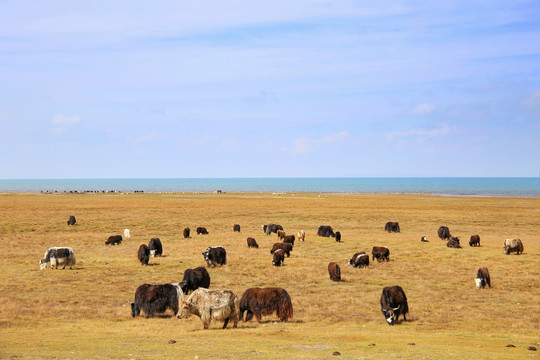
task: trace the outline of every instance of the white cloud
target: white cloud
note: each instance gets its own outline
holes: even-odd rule
[[[58,113],[53,116],[52,123],[54,125],[72,125],[80,122],[80,120],[81,120],[79,115],[65,116],[61,113]]]
[[[396,131],[386,134],[387,140],[391,140],[395,138],[416,137],[421,140],[424,140],[430,138],[447,135],[456,130],[455,127],[452,128],[445,124],[440,127],[435,129],[427,130],[411,130],[400,132]]]
[[[340,144],[345,142],[351,135],[346,131],[341,131],[343,132],[334,133],[327,136],[323,138],[306,138],[306,137],[298,139],[293,143],[292,154],[299,155],[306,154],[315,150],[325,145],[334,144]]]
[[[435,109],[435,105],[433,104],[428,103],[424,103],[416,106],[411,110],[412,113],[418,115],[424,115],[430,113]]]

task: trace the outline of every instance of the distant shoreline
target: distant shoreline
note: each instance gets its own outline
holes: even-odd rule
[[[34,179],[0,180],[0,192],[5,193],[158,193],[210,193],[214,192],[243,193],[292,193],[357,194],[406,194],[432,196],[489,197],[540,197],[540,178],[217,178],[155,179]]]

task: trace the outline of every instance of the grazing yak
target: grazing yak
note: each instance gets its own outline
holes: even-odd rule
[[[119,245],[122,241],[122,236],[120,235],[113,235],[112,237],[111,235],[105,243],[107,245]]]
[[[226,251],[224,247],[222,246],[217,246],[215,247],[209,247],[201,254],[203,255],[208,267],[220,265],[221,266],[226,264]]]
[[[460,240],[459,237],[455,237],[451,236],[448,240],[446,246],[450,248],[462,248],[460,244]]]
[[[335,237],[335,233],[333,231],[331,226],[319,226],[317,231],[317,235],[319,236],[326,237]]]
[[[207,229],[204,227],[197,227],[196,232],[199,236],[199,234],[203,235],[207,235],[208,233]]]
[[[374,246],[372,250],[372,260],[378,259],[377,260],[378,262],[383,261],[389,261],[389,256],[390,252],[388,248],[386,247],[378,247]]]
[[[338,230],[336,233],[335,231],[335,238],[336,242],[341,242],[341,234]]]
[[[247,241],[248,248],[257,248],[259,247],[255,239],[250,237],[249,238],[248,236]]]
[[[421,238],[421,242],[429,242],[426,236],[422,236]]]
[[[273,260],[272,262],[273,266],[281,266],[284,262],[285,253],[284,252],[282,249],[277,249],[273,254]]]
[[[186,301],[181,302],[179,314],[176,316],[180,319],[189,317],[193,314],[200,317],[203,323],[204,329],[208,329],[211,320],[224,321],[223,329],[226,328],[231,319],[235,329],[239,320],[239,300],[236,294],[231,290],[210,290],[203,288],[199,288],[190,295]]]
[[[275,243],[270,251],[271,255],[272,254],[277,250],[279,249],[283,250],[287,257],[290,257],[290,253],[293,249],[293,248],[292,244],[288,243],[282,243]]]
[[[130,231],[130,230],[126,228],[123,233],[124,234],[124,238],[129,239],[127,238],[131,238]]]
[[[389,325],[393,325],[397,321],[400,314],[403,314],[404,321],[406,321],[406,315],[409,310],[406,296],[403,290],[400,286],[396,285],[395,286],[387,287],[383,288],[382,294],[380,300],[381,310],[386,320]]]
[[[150,255],[150,251],[149,247],[145,244],[141,244],[138,250],[138,258],[142,265],[148,265]]]
[[[266,235],[270,235],[272,233],[277,233],[278,230],[283,230],[283,228],[281,225],[275,224],[270,224],[266,225],[262,225],[263,230]]]
[[[183,300],[184,297],[179,285],[180,284],[165,284],[157,285],[145,284],[141,285],[136,289],[135,296],[135,301],[132,303],[128,301],[131,305],[132,317],[136,317],[140,314],[141,310],[145,312],[146,318],[155,316],[153,315],[164,313],[168,308],[172,310],[175,316],[178,312],[179,308],[179,302]]]
[[[67,222],[68,227],[70,225],[75,225],[76,221],[76,220],[75,216],[71,215],[69,218],[69,219]]]
[[[163,252],[162,245],[162,244],[159,238],[151,238],[150,243],[149,241],[148,247],[150,251],[150,256],[153,257],[158,256],[162,256],[162,250]]]
[[[188,294],[189,291],[193,291],[201,287],[204,288],[209,288],[210,284],[210,277],[208,272],[205,267],[198,267],[194,269],[190,268],[185,270],[183,275],[183,279],[180,283],[180,286],[184,294]]]
[[[289,235],[286,235],[283,239],[284,244],[285,243],[289,243],[294,246],[295,239],[295,235],[293,234]]]
[[[277,230],[277,233],[276,231],[278,239],[282,239],[284,238],[286,234],[285,231],[281,230]]]
[[[305,231],[303,230],[299,230],[297,234],[298,239],[302,241],[306,240],[305,239]]]
[[[447,226],[441,226],[438,230],[438,235],[441,240],[445,240],[450,238],[451,237],[449,229]]]
[[[233,227],[233,232],[240,232],[240,225],[238,224],[234,224]]]
[[[39,261],[40,267],[40,271],[46,268],[49,263],[52,269],[58,269],[58,265],[63,266],[63,270],[67,265],[72,270],[72,266],[76,264],[76,259],[72,248],[68,247],[50,247],[45,251],[43,259]]]
[[[385,231],[389,232],[389,233],[393,232],[400,233],[400,229],[399,224],[398,222],[387,222],[385,225]]]
[[[243,320],[243,315],[245,311],[246,313],[245,321],[250,321],[254,315],[258,323],[260,323],[262,316],[270,315],[275,311],[277,316],[282,322],[286,322],[289,318],[293,318],[293,308],[291,299],[287,291],[281,288],[250,288],[245,291],[240,300],[239,306],[240,310],[240,314],[239,318]]]
[[[471,247],[474,246],[480,246],[480,239],[479,235],[472,235],[470,239],[469,244]]]
[[[338,264],[334,262],[330,262],[328,266],[328,270],[329,274],[331,280],[337,282],[341,281],[341,272],[340,268]]]
[[[512,252],[516,252],[516,256],[523,252],[523,245],[521,240],[519,239],[506,239],[503,244],[504,244],[504,253],[507,255],[511,253]]]
[[[362,251],[363,252],[355,253],[353,257],[349,260],[348,265],[352,265],[354,268],[358,268],[358,267],[362,268],[366,266],[369,266],[369,255]]]
[[[487,284],[490,288],[491,287],[490,282],[490,275],[488,269],[485,267],[483,267],[478,269],[475,281],[477,289],[479,289],[484,288]]]
[[[183,237],[185,238],[189,238],[190,236],[190,229],[191,228],[187,227],[185,229],[184,227],[183,233]]]

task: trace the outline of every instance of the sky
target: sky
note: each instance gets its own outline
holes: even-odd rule
[[[299,0],[245,1],[42,1],[0,0],[0,179],[83,178],[310,177],[538,177],[540,170],[540,6],[539,0],[394,1]]]

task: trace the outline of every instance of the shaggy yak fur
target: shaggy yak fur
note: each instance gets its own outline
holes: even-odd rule
[[[215,246],[217,247],[208,247],[202,255],[203,255],[208,267],[220,265],[221,266],[226,264],[227,263],[226,258],[226,251],[224,247],[220,246]]]
[[[224,321],[223,329],[225,329],[230,320],[234,321],[232,326],[236,328],[239,320],[239,300],[236,294],[231,290],[210,290],[203,288],[199,288],[192,293],[186,301],[181,302],[179,314],[176,316],[181,319],[190,317],[193,314],[199,317],[203,323],[204,329],[208,329],[211,320]]]
[[[136,289],[135,296],[135,301],[131,303],[132,317],[136,317],[140,314],[141,310],[145,312],[147,318],[163,313],[169,308],[173,311],[174,315],[178,314],[179,302],[184,299],[183,294],[180,288],[179,284],[165,284],[159,285],[143,284]]]
[[[383,288],[380,300],[381,310],[386,320],[389,325],[393,325],[397,321],[400,314],[403,314],[404,321],[406,321],[406,315],[409,310],[406,296],[403,290],[400,286],[396,285],[395,286],[387,287]]]
[[[460,240],[459,237],[453,237],[451,236],[448,241],[446,245],[447,247],[452,248],[462,248],[460,244]]]
[[[341,281],[341,273],[340,268],[338,264],[334,262],[330,262],[328,266],[328,270],[329,274],[331,280],[334,281],[338,282]]]
[[[249,288],[244,293],[240,301],[240,319],[243,319],[244,312],[246,312],[245,321],[250,321],[254,315],[258,323],[262,322],[260,317],[270,315],[275,312],[280,321],[286,321],[290,318],[293,318],[293,308],[290,296],[287,291],[281,288]]]
[[[208,272],[205,267],[198,267],[194,269],[189,268],[185,270],[182,282],[180,282],[180,286],[184,294],[188,294],[189,291],[193,291],[201,287],[204,288],[209,288],[210,284],[210,277]]]

